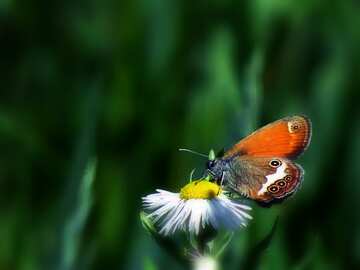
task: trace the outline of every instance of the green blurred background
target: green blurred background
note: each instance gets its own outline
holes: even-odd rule
[[[222,259],[223,269],[355,269],[360,267],[360,168],[359,164],[360,150],[359,92],[360,80],[360,3],[356,1],[309,1],[271,0],[227,1],[215,0],[181,1],[175,0],[89,1],[0,0],[0,65],[1,77],[0,108],[0,270],[69,269],[182,269],[180,265],[158,247],[141,226],[139,219],[141,197],[159,188],[175,191],[187,181],[190,172],[195,166],[199,177],[205,161],[198,157],[178,152],[176,148],[185,147],[206,153],[212,148],[228,147],[242,137],[262,125],[282,117],[300,113],[308,115],[313,123],[313,139],[309,149],[299,160],[307,172],[300,192],[284,203],[267,209],[252,203],[254,219],[248,228],[237,233]],[[249,261],[253,249],[270,231],[277,216],[280,222],[266,251],[254,254],[255,260]]]

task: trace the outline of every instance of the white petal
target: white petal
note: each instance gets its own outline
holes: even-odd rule
[[[143,197],[143,203],[145,210],[150,214],[148,215],[160,228],[160,234],[169,235],[181,230],[192,233],[198,234],[202,228],[210,225],[216,229],[222,228],[232,230],[234,230],[242,226],[246,226],[248,220],[252,218],[246,211],[251,210],[251,208],[235,200],[230,199],[223,194],[211,199],[193,199],[185,200],[181,199],[179,193],[174,193],[163,190],[157,190],[157,193],[151,194],[147,196]]]

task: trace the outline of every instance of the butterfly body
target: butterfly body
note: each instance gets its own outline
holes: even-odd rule
[[[284,199],[296,191],[300,185],[303,179],[304,171],[300,165],[296,164],[293,160],[301,154],[309,144],[311,136],[311,125],[308,119],[302,116],[294,116],[281,119],[266,126],[253,133],[225,152],[223,156],[209,161],[207,167],[210,172],[216,180],[221,181],[224,186],[230,190],[257,201],[265,203],[269,203]]]

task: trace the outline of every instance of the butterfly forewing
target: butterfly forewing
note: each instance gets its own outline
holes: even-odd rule
[[[267,125],[251,134],[240,141],[225,153],[224,158],[236,155],[246,155],[256,157],[283,157],[291,159],[295,158],[303,152],[309,144],[311,136],[311,123],[309,119],[303,116],[294,116],[290,117],[287,117]]]

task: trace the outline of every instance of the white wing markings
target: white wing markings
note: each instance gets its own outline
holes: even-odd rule
[[[258,195],[262,195],[263,194],[267,191],[267,187],[274,183],[275,181],[283,178],[287,175],[285,172],[285,170],[287,167],[285,163],[286,162],[282,162],[282,166],[278,167],[275,173],[266,176],[267,180],[262,186],[262,188],[258,191]]]

